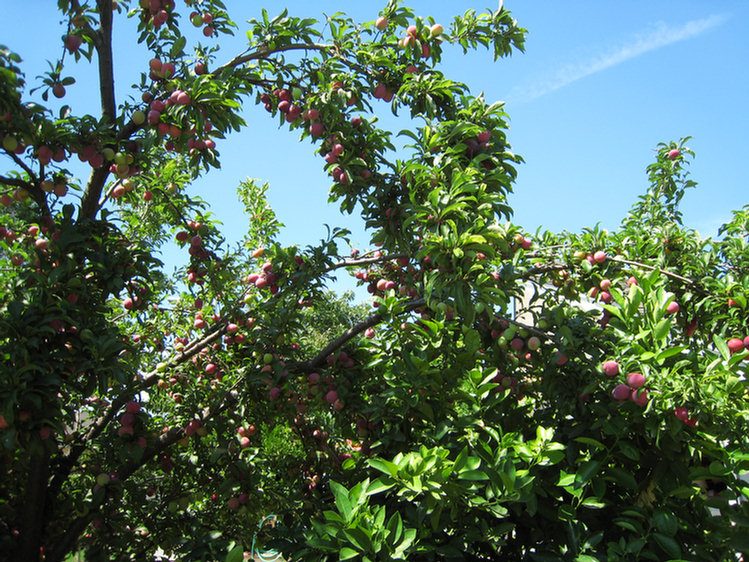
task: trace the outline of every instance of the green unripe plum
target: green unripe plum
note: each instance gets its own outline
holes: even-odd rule
[[[263,355],[263,361],[266,365],[271,363],[273,360],[273,355],[269,353],[267,353]]]
[[[163,362],[159,362],[156,366],[156,371],[159,372],[164,372],[166,371],[168,367],[167,363]]]
[[[5,149],[10,152],[14,152],[18,147],[18,142],[16,138],[12,135],[8,135],[3,138],[2,144]]]
[[[146,118],[146,113],[140,110],[136,110],[132,115],[132,121],[137,125],[141,125],[145,122]]]
[[[504,330],[502,337],[507,341],[508,341],[512,340],[515,336],[516,332],[516,327],[512,326]]]
[[[303,94],[303,93],[302,89],[298,87],[294,87],[292,90],[292,95],[294,100],[298,100],[302,98]]]

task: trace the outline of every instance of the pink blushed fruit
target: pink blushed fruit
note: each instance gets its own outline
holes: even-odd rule
[[[640,389],[632,392],[631,396],[631,400],[637,404],[642,407],[646,406],[649,400],[649,394],[647,389]]]
[[[667,313],[672,315],[677,313],[678,312],[680,307],[678,303],[674,301],[672,301],[667,305],[666,310]]]
[[[668,152],[668,155],[669,159],[674,160],[680,156],[681,152],[677,149],[673,149]]]
[[[593,255],[593,260],[597,263],[601,263],[607,260],[607,255],[604,251],[598,250],[600,251],[596,251]]]
[[[605,374],[609,377],[613,377],[619,374],[619,365],[616,361],[610,360],[603,363],[602,367]]]
[[[645,377],[640,373],[631,373],[627,375],[627,383],[631,388],[636,390],[644,386],[645,382]]]
[[[682,406],[683,407],[679,407],[675,408],[674,413],[675,417],[684,422],[688,420],[689,416],[689,412],[687,408]]]
[[[612,391],[612,396],[615,401],[621,402],[629,399],[632,391],[631,391],[630,387],[624,384],[618,384]]]
[[[738,338],[733,338],[725,342],[731,354],[744,350],[745,345],[743,340]]]

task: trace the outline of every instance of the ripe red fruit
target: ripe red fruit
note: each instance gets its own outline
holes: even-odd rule
[[[374,338],[375,334],[375,330],[372,328],[368,328],[365,332],[365,337],[369,339],[370,339]]]
[[[124,299],[122,303],[123,307],[127,310],[132,310],[134,306],[134,302],[132,298],[129,297]]]
[[[82,43],[82,39],[75,35],[68,34],[64,38],[64,43],[67,50],[71,53],[76,52],[80,47]]]
[[[666,310],[667,313],[672,315],[678,312],[680,307],[678,303],[674,301],[673,301],[667,305]]]
[[[325,399],[328,403],[332,404],[338,400],[338,395],[336,391],[334,390],[329,390],[325,395]]]
[[[744,350],[745,345],[744,340],[737,338],[733,338],[727,341],[727,346],[731,354]]]
[[[630,387],[624,384],[619,384],[614,388],[612,392],[612,396],[615,401],[621,402],[625,400],[629,399],[632,391],[631,391]]]
[[[689,413],[687,408],[682,406],[683,407],[678,407],[674,410],[674,414],[677,418],[686,423],[689,417]]]
[[[52,92],[55,97],[59,99],[65,96],[66,92],[65,88],[62,84],[58,82],[53,85]]]
[[[386,29],[388,24],[388,20],[384,17],[381,16],[376,20],[375,25],[376,26],[378,30],[382,31]]]
[[[672,160],[674,160],[679,157],[681,153],[680,152],[678,149],[673,149],[668,152],[668,157]]]
[[[126,412],[133,414],[135,414],[139,413],[141,408],[139,403],[135,401],[129,401],[126,405]]]
[[[593,255],[593,260],[597,263],[601,263],[607,260],[607,255],[604,251],[598,250],[600,251],[596,251]]]
[[[516,337],[511,340],[510,344],[513,349],[517,351],[519,351],[524,347],[525,343],[523,339]]]
[[[613,377],[619,374],[619,366],[617,362],[612,360],[610,360],[603,363],[603,370],[607,377]]]
[[[646,406],[649,400],[649,393],[647,389],[640,389],[632,392],[631,396],[631,400],[637,404],[642,407]]]
[[[636,390],[644,386],[645,382],[645,377],[640,373],[630,373],[627,377],[627,383],[631,388]]]

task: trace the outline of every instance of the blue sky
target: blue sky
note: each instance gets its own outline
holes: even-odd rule
[[[505,6],[528,32],[525,51],[494,63],[489,53],[482,50],[464,56],[459,49],[446,50],[444,73],[469,85],[474,93],[483,92],[488,100],[505,100],[510,119],[509,142],[524,159],[510,203],[515,209],[514,221],[533,233],[538,228],[575,231],[600,222],[604,228],[615,229],[634,201],[647,187],[645,171],[657,143],[692,135],[689,145],[698,154],[690,169],[699,186],[685,197],[682,206],[686,223],[709,237],[730,217],[730,211],[749,202],[749,108],[749,3],[738,1],[713,2],[636,0],[628,2],[505,0]],[[228,237],[233,240],[242,235],[246,218],[240,212],[234,195],[237,182],[248,176],[271,182],[271,203],[286,228],[281,236],[284,243],[306,245],[325,237],[324,223],[353,228],[359,247],[366,248],[368,239],[355,218],[341,218],[327,200],[328,180],[310,142],[297,143],[297,135],[279,127],[260,107],[247,111],[248,129],[219,143],[223,168],[198,181],[192,188],[214,203],[215,214],[225,223]],[[52,0],[38,0],[41,9],[30,19],[26,3],[5,2],[0,41],[21,54],[28,64],[27,77],[31,80],[59,53],[55,40],[63,33]],[[225,50],[225,59],[242,49],[242,21],[258,16],[263,5],[273,14],[285,6],[295,15],[314,17],[342,10],[359,19],[375,19],[384,2],[290,1],[283,4],[229,0],[227,4],[241,30]],[[118,97],[122,100],[149,57],[133,45],[132,34],[119,37],[115,53]],[[418,15],[432,15],[446,26],[454,14],[473,8],[480,11],[487,5],[470,0],[430,2],[408,1]],[[65,100],[77,111],[87,111],[96,92],[90,69],[84,69],[78,83],[70,87]],[[383,102],[375,108],[384,116],[390,111]],[[0,160],[0,170],[6,170],[9,163]]]

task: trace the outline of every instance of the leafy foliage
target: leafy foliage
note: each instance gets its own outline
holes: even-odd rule
[[[188,12],[169,0],[111,3],[60,0],[57,7],[67,22],[63,55],[38,81],[43,101],[63,95],[71,60],[98,60],[102,112],[97,116],[29,103],[19,57],[0,48],[0,133],[7,170],[0,175],[0,264],[6,281],[0,288],[0,552],[15,560],[144,560],[239,560],[250,548],[275,548],[290,560],[468,560],[537,561],[732,560],[748,549],[747,483],[740,477],[749,470],[747,381],[748,207],[736,211],[717,240],[704,240],[683,225],[678,205],[694,183],[688,176],[688,139],[658,146],[647,189],[616,231],[542,232],[532,238],[512,222],[508,200],[521,160],[508,145],[504,107],[475,96],[440,71],[442,49],[485,46],[498,58],[523,49],[524,31],[506,10],[458,15],[448,29],[391,0],[375,22],[358,23],[338,13],[320,22],[283,13],[248,22],[246,50],[221,65],[215,39],[237,28],[220,0],[185,2]],[[284,247],[276,241],[281,226],[265,198],[269,187],[249,178],[237,187],[248,216],[246,236],[238,248],[229,248],[207,202],[188,194],[190,181],[220,165],[218,146],[228,133],[246,126],[241,111],[254,103],[313,146],[332,180],[330,197],[344,213],[361,212],[376,250],[349,251],[349,232],[333,227],[317,245]],[[142,101],[114,104],[111,31],[126,12],[138,21],[139,39],[153,54],[135,88]],[[409,145],[396,155],[393,132],[380,128],[372,113],[379,102],[416,119],[419,125],[399,134]],[[374,310],[329,292],[327,283],[340,271],[349,271],[373,296]],[[171,276],[155,256],[172,239],[185,253],[185,263]],[[91,166],[87,181],[74,179],[72,155]],[[201,29],[205,42],[184,31],[188,24]]]

